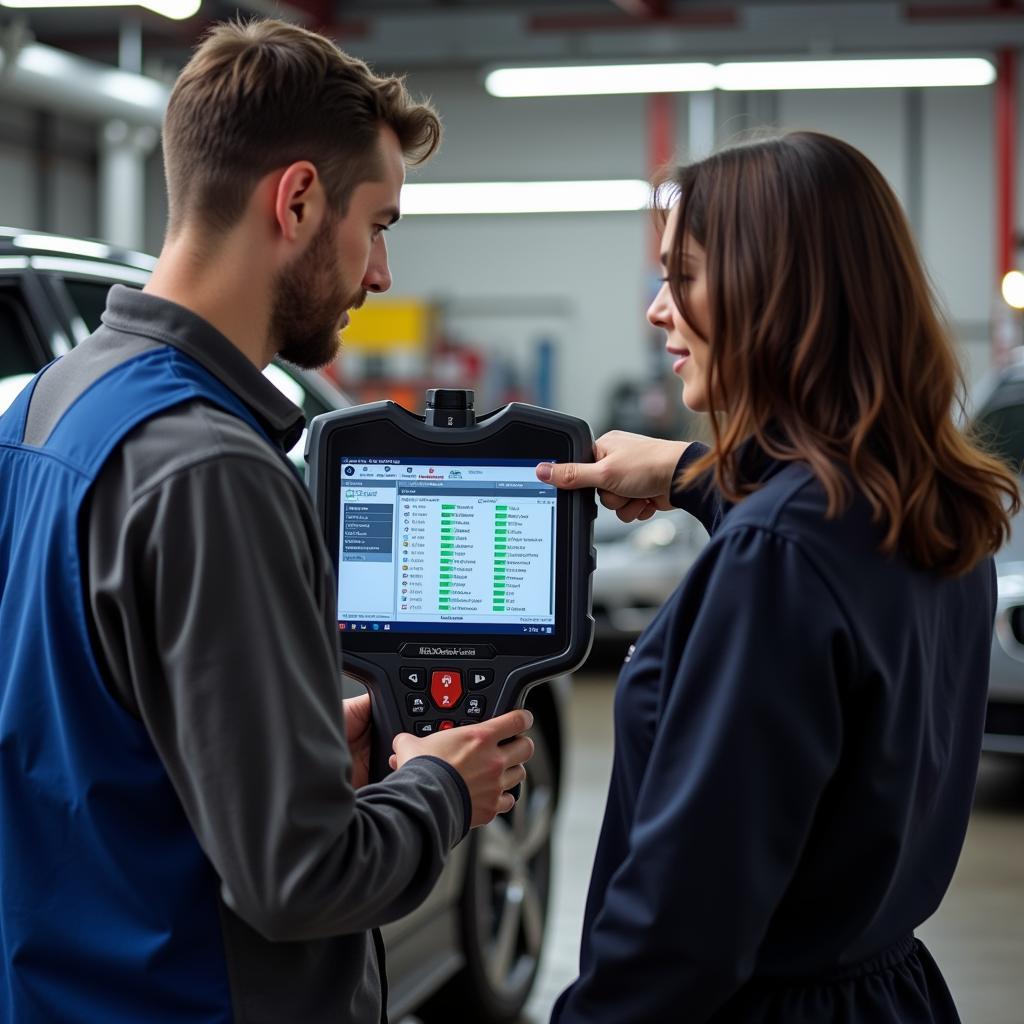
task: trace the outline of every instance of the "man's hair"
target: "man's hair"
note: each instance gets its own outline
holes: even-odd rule
[[[680,314],[709,344],[708,396],[715,447],[683,474],[687,483],[712,470],[724,496],[735,502],[758,488],[743,464],[751,440],[776,460],[805,462],[824,486],[832,516],[850,500],[851,483],[867,497],[883,535],[882,552],[904,554],[919,567],[958,576],[998,549],[1009,535],[1009,516],[1020,508],[1015,474],[958,430],[954,417],[964,388],[954,350],[897,198],[877,168],[853,146],[820,133],[796,132],[728,149],[676,172],[661,192],[661,209],[680,206],[667,260],[670,288]],[[682,266],[690,239],[705,249],[708,323],[695,326]]]
[[[418,165],[430,157],[440,144],[442,125],[430,105],[412,100],[401,78],[378,76],[363,62],[344,54],[328,39],[299,27],[270,19],[216,24],[206,35],[175,83],[164,121],[163,144],[169,202],[169,233],[177,232],[185,221],[199,220],[205,230],[223,233],[239,221],[258,181],[271,171],[305,159],[315,164],[333,210],[343,214],[356,184],[380,177],[379,134],[385,124],[395,132],[407,161]]]

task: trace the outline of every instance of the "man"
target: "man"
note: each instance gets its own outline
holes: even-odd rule
[[[399,80],[380,78],[320,37],[277,21],[216,26],[184,69],[171,96],[163,134],[171,218],[160,262],[143,293],[115,286],[98,333],[40,375],[0,421],[0,933],[0,1016],[11,1023],[371,1022],[382,1018],[381,978],[370,929],[409,912],[430,892],[450,849],[469,829],[508,809],[532,748],[527,711],[433,737],[397,737],[391,777],[367,786],[368,698],[341,705],[332,566],[305,490],[283,456],[302,430],[302,416],[260,373],[275,354],[310,368],[333,359],[346,311],[391,285],[383,233],[397,218],[406,160],[422,161],[437,147],[441,128],[433,111],[412,101]]]

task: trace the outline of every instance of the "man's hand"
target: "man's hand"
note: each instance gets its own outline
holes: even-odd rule
[[[446,761],[458,771],[467,785],[472,805],[471,828],[486,824],[498,814],[511,810],[516,800],[508,791],[524,780],[526,774],[524,765],[534,754],[534,741],[522,734],[533,725],[533,714],[526,710],[516,710],[481,723],[438,732],[425,737],[402,733],[395,737],[391,766],[397,769],[415,756],[432,755]]]
[[[559,464],[543,463],[537,467],[537,478],[563,489],[597,488],[602,505],[616,511],[619,519],[625,522],[650,519],[658,510],[666,511],[672,507],[669,498],[675,467],[689,443],[652,438],[622,431],[610,431],[595,441],[595,462],[590,464],[565,463]]]
[[[371,704],[370,697],[368,693],[343,700],[343,709],[347,743],[352,757],[352,786],[357,789],[368,783],[371,740]]]

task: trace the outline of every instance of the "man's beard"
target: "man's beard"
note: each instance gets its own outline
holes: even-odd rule
[[[337,275],[333,239],[333,223],[327,218],[303,255],[293,264],[282,271],[277,279],[271,317],[271,331],[281,358],[302,368],[315,369],[328,365],[336,358],[341,345],[339,333],[341,315],[346,309],[359,307],[366,297],[362,287],[353,294],[347,294]]]

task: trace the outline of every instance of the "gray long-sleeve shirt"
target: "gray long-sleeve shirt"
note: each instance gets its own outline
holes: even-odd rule
[[[244,421],[200,400],[149,419],[128,436],[105,463],[84,510],[79,532],[87,604],[96,657],[115,697],[145,724],[205,853],[221,879],[220,914],[236,1022],[367,1022],[379,1019],[380,981],[368,929],[400,917],[426,898],[453,847],[468,831],[469,795],[457,772],[439,759],[417,757],[385,781],[353,790],[343,719],[333,569],[305,488],[283,459]],[[98,332],[47,370],[35,389],[25,441],[41,444],[79,393],[115,365],[157,345],[171,344],[204,365],[245,402],[283,453],[302,430],[302,415],[221,333],[190,311],[155,297],[115,285]]]

